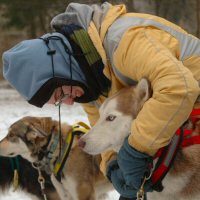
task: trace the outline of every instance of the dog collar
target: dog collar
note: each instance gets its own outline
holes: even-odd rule
[[[86,124],[83,122],[79,122],[73,125],[72,124],[72,129],[68,135],[65,140],[64,148],[62,149],[62,153],[60,158],[59,156],[54,167],[54,173],[55,177],[59,180],[61,179],[61,174],[64,166],[66,162],[70,152],[72,146],[73,140],[75,135],[80,135],[84,134],[89,131],[90,127]]]
[[[45,170],[47,174],[51,174],[53,169],[52,170],[51,165],[50,163],[53,157],[53,153],[54,153],[58,145],[59,141],[59,134],[53,134],[53,132],[51,132],[51,137],[50,139],[47,147],[47,151],[46,156],[43,157],[42,162],[43,167],[44,165],[44,170]]]
[[[56,150],[59,143],[59,134],[53,134],[53,131],[51,131],[51,137],[47,145],[47,151],[46,156],[44,153],[44,156],[40,162],[44,169],[47,174],[51,174],[53,170],[54,172],[54,173],[58,180],[59,178],[60,180],[60,175],[62,171],[64,165],[68,157],[73,141],[75,135],[81,135],[86,133],[90,128],[88,125],[83,122],[79,122],[73,125],[71,130],[68,134],[65,140],[64,148],[62,150],[61,157],[58,157],[54,166],[54,168],[51,168],[51,161],[53,157],[53,155]]]

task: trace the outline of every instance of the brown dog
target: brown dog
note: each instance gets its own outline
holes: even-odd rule
[[[112,190],[112,186],[106,179],[100,171],[99,166],[101,159],[100,155],[92,156],[87,154],[80,149],[77,144],[77,140],[79,139],[79,136],[75,136],[75,140],[73,141],[72,148],[67,161],[63,169],[62,174],[61,182],[58,182],[52,174],[52,181],[61,199],[86,200],[91,200],[96,199],[110,190]],[[42,153],[47,149],[50,144],[49,143],[53,142],[52,135],[55,136],[59,133],[58,122],[53,120],[48,117],[38,118],[40,117],[24,117],[10,126],[8,134],[0,143],[0,155],[12,157],[13,156],[20,155],[31,162],[37,162]],[[64,146],[65,139],[71,131],[72,127],[67,124],[62,124],[62,143]],[[59,146],[58,144],[55,150],[52,155],[52,158],[49,163],[49,169],[53,170],[56,159],[57,160],[59,153]]]
[[[128,87],[123,89],[105,101],[100,108],[100,117],[95,125],[87,134],[83,135],[79,141],[80,145],[83,149],[86,152],[93,155],[101,153],[107,150],[114,150],[118,152],[122,145],[125,137],[129,135],[131,129],[132,121],[136,118],[138,113],[144,105],[151,95],[151,91],[149,83],[146,79],[142,79],[137,86]],[[163,184],[164,188],[162,192],[153,192],[147,194],[147,200],[200,200],[200,144],[192,145],[179,150],[175,160],[169,172],[164,179]],[[196,128],[192,135],[199,135],[200,131],[199,124],[195,124]],[[190,123],[184,128],[189,129]]]

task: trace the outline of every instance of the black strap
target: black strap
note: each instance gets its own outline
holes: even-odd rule
[[[119,200],[137,200],[137,197],[133,198],[129,198],[121,196],[120,196]],[[145,200],[147,200],[147,196],[145,194],[144,199]]]
[[[57,173],[56,177],[59,182],[61,181],[61,176],[63,168],[66,162],[68,157],[71,150],[72,144],[74,139],[74,135],[72,131],[72,140],[71,140],[69,145],[69,149],[64,158],[63,157],[63,162],[61,164],[60,168]]]

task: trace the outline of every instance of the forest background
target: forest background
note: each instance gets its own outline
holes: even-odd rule
[[[81,0],[77,1],[57,0],[0,0],[0,57],[4,51],[10,48],[17,43],[22,40],[36,38],[47,32],[51,30],[49,25],[52,18],[59,13],[64,12],[68,4],[72,2],[91,4],[97,3],[100,4],[104,2],[103,0],[100,1],[96,0]],[[136,12],[147,13],[157,15],[165,18],[179,25],[187,31],[192,34],[200,38],[200,0],[122,0],[109,0],[107,1],[113,4],[119,4],[123,3],[127,5],[128,11],[132,12]],[[2,73],[2,60],[0,63],[0,80],[3,80]]]

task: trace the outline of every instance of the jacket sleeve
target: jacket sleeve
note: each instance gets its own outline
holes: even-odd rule
[[[195,101],[199,93],[199,88],[198,83],[194,78],[192,73],[176,58],[175,54],[161,42],[157,37],[153,37],[150,28],[140,28],[136,29],[129,29],[123,36],[114,54],[114,62],[117,69],[124,75],[135,80],[139,80],[143,77],[146,77],[151,83],[153,91],[153,95],[145,104],[135,120],[132,123],[131,134],[129,137],[129,144],[133,146],[139,151],[146,153],[150,155],[154,155],[158,149],[168,144],[175,132],[188,117],[193,107]]]

